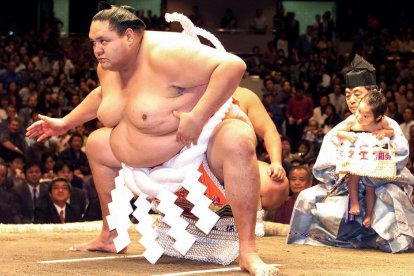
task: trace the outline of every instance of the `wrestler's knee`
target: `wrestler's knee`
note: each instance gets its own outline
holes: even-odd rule
[[[88,137],[85,149],[86,155],[87,153],[88,158],[99,155],[99,154],[96,153],[104,153],[110,150],[109,139],[111,129],[105,128],[101,128],[92,132]]]
[[[246,123],[236,120],[230,124],[224,125],[222,130],[221,130],[219,139],[222,149],[225,154],[239,154],[255,155],[256,149],[256,137],[254,133],[250,127]]]

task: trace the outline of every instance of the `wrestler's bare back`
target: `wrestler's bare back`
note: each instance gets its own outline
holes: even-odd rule
[[[114,155],[121,162],[134,167],[150,167],[158,165],[166,161],[179,152],[184,145],[176,140],[176,134],[180,120],[173,115],[173,111],[184,112],[191,111],[205,91],[207,84],[201,84],[194,86],[193,78],[188,77],[190,81],[186,83],[181,82],[179,86],[171,81],[171,72],[160,72],[152,64],[165,61],[153,55],[149,63],[151,55],[147,52],[150,44],[159,42],[148,42],[155,36],[154,40],[160,39],[156,32],[150,32],[146,31],[137,60],[138,68],[127,83],[122,82],[118,72],[114,71],[102,70],[100,76],[102,99],[97,114],[99,120],[107,127],[113,128],[110,137],[110,144]],[[175,72],[178,68],[169,68]]]

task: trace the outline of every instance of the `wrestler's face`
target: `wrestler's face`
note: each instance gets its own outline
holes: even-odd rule
[[[370,106],[367,105],[365,101],[361,101],[359,105],[357,110],[355,114],[355,116],[358,122],[361,126],[367,126],[376,122],[375,121],[374,115]]]
[[[127,44],[125,36],[119,36],[117,32],[111,29],[108,21],[93,21],[90,28],[89,37],[91,42],[93,46],[93,51],[95,56],[103,69],[111,70],[116,71],[121,69],[127,62],[130,57],[127,55],[128,43]]]
[[[368,92],[368,90],[364,87],[356,87],[351,89],[347,88],[345,92],[346,97],[346,101],[349,109],[354,115],[358,107],[360,101]]]

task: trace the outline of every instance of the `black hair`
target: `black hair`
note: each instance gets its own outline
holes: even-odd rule
[[[71,143],[75,137],[77,137],[81,139],[83,144],[84,138],[80,133],[76,132],[75,132],[73,133],[72,134],[68,142]]]
[[[385,114],[387,107],[387,101],[384,95],[379,91],[375,89],[368,91],[368,93],[361,99],[361,103],[362,101],[364,102],[370,107],[373,114],[374,118],[376,121],[380,119]]]
[[[33,167],[38,167],[40,170],[41,172],[42,168],[42,167],[40,163],[38,162],[30,162],[26,163],[23,167],[23,172],[26,174],[29,169]]]
[[[68,187],[69,193],[71,190],[71,185],[69,181],[65,178],[61,177],[56,177],[58,178],[54,178],[49,184],[48,187],[48,191],[51,192],[53,188],[53,187],[57,182],[61,181],[66,183]]]
[[[135,15],[135,9],[129,6],[116,6],[108,4],[107,2],[101,1],[98,5],[99,12],[93,17],[92,21],[108,21],[110,26],[118,35],[122,36],[128,28],[130,28],[135,31],[139,32],[145,29],[145,23]]]
[[[57,173],[61,170],[66,166],[68,167],[71,172],[74,172],[74,168],[73,167],[70,163],[61,161],[57,161],[54,166],[53,168],[53,172],[56,173]]]

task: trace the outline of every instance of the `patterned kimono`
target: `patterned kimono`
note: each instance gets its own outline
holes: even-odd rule
[[[347,184],[335,172],[337,162],[335,153],[340,144],[337,134],[338,129],[342,128],[342,123],[330,131],[325,137],[317,160],[313,169],[314,175],[321,183],[301,192],[296,201],[290,224],[290,232],[287,239],[288,244],[324,245],[351,248],[378,248],[383,251],[395,253],[413,249],[414,227],[414,206],[410,199],[414,183],[414,177],[405,166],[407,162],[409,150],[407,141],[397,123],[390,119],[395,134],[391,139],[391,143],[395,151],[395,157],[397,173],[397,179],[389,180],[378,178],[360,177],[359,198],[361,214],[352,221],[348,219],[348,208],[349,200]],[[372,228],[367,229],[361,224],[365,213],[365,185],[374,186],[377,198],[373,212]]]

